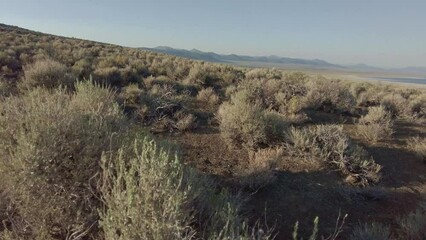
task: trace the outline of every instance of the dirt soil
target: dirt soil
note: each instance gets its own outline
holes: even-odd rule
[[[356,127],[352,118],[317,112],[312,114],[315,124],[321,123],[325,124],[336,123],[343,124],[345,130],[352,139],[367,149],[376,162],[383,166],[382,172],[383,176],[381,182],[375,186],[364,188],[353,187],[344,182],[344,178],[337,172],[325,169],[294,171],[277,171],[277,181],[270,185],[254,193],[247,194],[248,198],[244,211],[248,219],[253,223],[257,222],[264,228],[274,228],[278,234],[276,239],[289,239],[292,233],[295,222],[299,221],[299,236],[307,239],[312,230],[314,217],[319,216],[319,233],[326,237],[333,233],[339,213],[341,218],[348,213],[340,239],[346,239],[352,227],[360,223],[376,221],[395,226],[399,217],[412,211],[417,207],[420,201],[426,200],[426,164],[418,157],[407,149],[407,141],[414,136],[426,137],[426,129],[424,125],[403,121],[397,121],[395,133],[392,138],[375,144],[369,143],[357,134]],[[220,136],[220,132],[217,126],[204,126],[194,131],[175,135],[162,136],[180,145],[186,163],[215,178],[223,185],[236,191],[239,189],[234,178],[241,169],[246,165],[248,157],[246,149],[230,149]]]

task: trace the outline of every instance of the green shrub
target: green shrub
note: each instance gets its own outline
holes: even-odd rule
[[[64,65],[54,60],[48,59],[40,60],[28,66],[24,67],[24,77],[20,83],[19,81],[18,87],[23,90],[32,89],[41,86],[51,89],[61,86],[68,87],[72,87],[75,80],[73,76],[69,74],[68,68]]]
[[[114,99],[114,95],[109,89],[100,87],[88,82],[80,82],[75,85],[76,92],[70,96],[62,89],[51,91],[41,88],[37,88],[20,97],[10,97],[0,104],[0,153],[2,157],[0,164],[0,172],[11,186],[16,186],[12,190],[12,196],[18,204],[19,213],[30,225],[35,235],[45,230],[57,229],[56,234],[62,236],[87,230],[96,222],[97,214],[96,210],[97,200],[93,196],[93,184],[90,180],[99,170],[98,160],[105,149],[114,149],[115,141],[120,135],[125,133],[126,121],[122,112]]]
[[[393,133],[393,121],[390,112],[386,111],[385,107],[381,106],[376,107],[370,107],[367,115],[361,117],[357,125],[359,133],[365,137],[369,140],[376,142],[379,140],[384,139],[390,137]]]
[[[389,240],[394,239],[391,237],[390,228],[388,227],[378,223],[372,223],[371,225],[367,224],[361,225],[356,226],[353,230],[351,235],[349,239],[352,240]]]
[[[288,153],[296,157],[302,157],[311,159],[311,161],[318,161],[323,164],[339,169],[343,174],[347,176],[346,180],[350,183],[356,185],[365,186],[371,183],[379,182],[381,166],[375,163],[373,159],[368,157],[366,152],[360,147],[352,143],[343,130],[343,126],[335,125],[315,125],[317,126],[308,127],[301,129],[291,128],[288,135],[289,141],[287,148]]]

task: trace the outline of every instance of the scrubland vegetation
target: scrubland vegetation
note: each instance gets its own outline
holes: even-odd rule
[[[275,69],[254,69],[206,63],[140,50],[82,40],[47,35],[0,24],[0,239],[279,239],[426,239],[426,210],[424,204],[426,189],[425,173],[426,93],[421,90],[398,88],[368,83],[355,83]],[[347,217],[335,219],[340,209]],[[403,187],[417,181],[418,185]],[[403,156],[396,161],[394,155]]]

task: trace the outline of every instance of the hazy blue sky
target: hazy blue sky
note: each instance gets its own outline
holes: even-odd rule
[[[300,0],[296,1],[272,0],[166,0],[139,1],[87,0],[0,0],[0,22],[49,33],[88,39],[134,47],[144,46],[149,47],[164,45],[188,49],[196,48],[200,50],[251,55],[274,55],[312,59],[317,58],[340,64],[365,63],[380,66],[396,67],[405,66],[426,66],[426,0]]]

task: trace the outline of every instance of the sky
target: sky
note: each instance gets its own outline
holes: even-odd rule
[[[132,47],[147,47],[166,46],[185,49],[197,49],[225,54],[266,55],[311,59],[321,59],[338,64],[353,64],[362,63],[382,67],[426,66],[426,0],[198,0],[38,0],[0,0],[0,22],[42,32],[71,37],[87,39]]]

